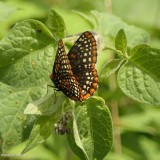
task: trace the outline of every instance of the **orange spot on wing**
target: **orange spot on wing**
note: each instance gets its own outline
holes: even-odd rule
[[[76,58],[76,54],[74,53],[72,53],[71,58],[75,59]]]
[[[94,88],[95,90],[97,88],[98,84],[97,83],[93,83],[92,85]]]
[[[92,95],[95,91],[95,89],[91,88],[90,91],[90,95]]]
[[[84,100],[90,97],[91,96],[88,92],[87,94],[83,95],[82,99]]]
[[[98,80],[98,77],[95,77],[94,80],[96,82],[98,82],[99,78]]]

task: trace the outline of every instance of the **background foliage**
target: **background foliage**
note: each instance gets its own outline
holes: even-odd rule
[[[43,42],[39,42],[40,37],[34,37],[34,31],[32,34],[35,40],[32,45],[28,36],[27,43],[32,46],[32,50],[27,50],[29,47],[25,46],[24,50],[26,55],[30,52],[34,53],[38,47],[42,47],[42,49],[38,58],[40,62],[36,67],[33,59],[36,59],[35,54],[31,54],[30,58],[32,62],[32,65],[38,73],[43,73],[41,75],[37,74],[36,80],[38,79],[36,86],[32,87],[34,81],[30,81],[30,79],[34,80],[31,75],[21,83],[17,77],[18,73],[13,72],[19,67],[20,69],[22,61],[20,62],[10,69],[0,70],[1,75],[0,76],[1,82],[4,82],[6,71],[12,78],[9,77],[7,83],[12,86],[21,87],[17,89],[9,87],[8,88],[1,83],[0,89],[1,106],[1,113],[7,111],[6,114],[1,115],[1,118],[6,117],[5,121],[1,122],[0,132],[3,133],[15,127],[8,128],[6,124],[9,119],[13,119],[13,123],[8,126],[16,125],[16,130],[11,131],[12,135],[14,133],[13,139],[6,139],[6,146],[9,146],[9,142],[15,141],[14,136],[15,137],[20,137],[15,142],[18,144],[29,136],[32,122],[36,119],[32,116],[21,117],[20,113],[24,110],[24,106],[27,105],[26,99],[35,100],[45,94],[46,86],[42,87],[40,94],[38,86],[46,81],[50,82],[49,76],[41,78],[43,74],[49,75],[52,69],[53,61],[50,61],[50,54],[54,49],[43,49],[43,44],[53,44],[53,48],[55,47],[54,41],[52,40],[50,31],[46,30],[40,22],[35,23],[34,21],[31,27],[28,23],[26,19],[33,19],[40,20],[42,23],[47,24],[46,20],[50,8],[55,9],[63,18],[65,22],[67,35],[74,34],[92,29],[94,24],[88,22],[87,20],[94,22],[97,17],[97,29],[102,36],[107,37],[102,45],[113,46],[112,39],[117,36],[118,28],[124,28],[127,39],[127,45],[131,47],[142,42],[148,42],[152,47],[159,48],[159,43],[160,23],[159,18],[160,12],[159,8],[160,4],[159,0],[144,0],[138,1],[118,0],[106,1],[102,0],[90,1],[76,1],[72,0],[56,1],[37,1],[18,0],[12,1],[0,1],[0,9],[1,15],[0,20],[1,24],[0,28],[1,32],[0,34],[1,40],[4,36],[5,41],[10,42],[13,37],[17,42],[19,39],[15,30],[12,37],[7,36],[8,31],[18,22],[23,21],[30,28],[34,27],[39,31],[43,31],[47,33],[47,35]],[[102,74],[101,82],[98,91],[98,95],[102,97],[111,110],[114,129],[114,142],[112,150],[106,158],[106,159],[119,160],[133,160],[135,159],[140,160],[144,159],[149,160],[158,160],[160,157],[159,151],[160,147],[159,121],[160,113],[159,108],[144,104],[139,103],[124,95],[120,89],[116,85],[114,74],[110,75],[108,79],[107,75]],[[40,145],[26,153],[26,156],[35,159],[78,159],[72,152],[68,146],[66,139],[64,136],[51,135],[44,144]],[[27,143],[25,142],[15,147],[7,148],[6,147],[7,153],[21,153]],[[99,57],[100,64],[96,67],[100,72],[105,56],[109,61],[113,55],[111,51],[106,51],[106,55],[100,56]],[[6,47],[11,47],[9,43],[0,42],[3,46],[0,50]],[[121,49],[117,44],[116,49],[124,51],[126,45],[125,42],[120,46],[125,45]],[[19,75],[22,80],[25,77],[26,71],[22,70],[23,72]],[[104,19],[107,13],[110,13],[119,17],[108,16],[108,19]],[[122,60],[118,60],[109,66],[120,64]],[[15,60],[11,56],[7,63],[8,64]],[[2,59],[0,59],[0,66],[6,65]],[[21,88],[27,86],[27,85],[33,88],[21,90]],[[124,80],[121,76],[118,76],[119,82]],[[15,101],[8,101],[3,97],[8,97],[8,99],[12,100],[18,99]],[[119,37],[124,40],[123,34],[119,33]],[[9,107],[7,109],[2,107],[2,103]],[[87,15],[85,20],[83,15],[80,13]],[[41,124],[43,119],[36,123]],[[123,73],[124,67],[119,71]],[[20,106],[19,108],[15,108],[16,104]],[[63,37],[64,33],[63,33],[58,37]],[[91,9],[94,16],[91,16]],[[131,25],[134,25],[141,28],[137,28]],[[25,123],[24,128],[20,127]],[[27,58],[23,61],[27,63]],[[24,134],[20,134],[23,130],[24,130]],[[18,159],[23,159],[23,157],[18,157]],[[129,26],[125,23],[132,24]],[[22,44],[27,42],[21,41]],[[11,44],[16,47],[16,42],[15,44]],[[22,32],[20,36],[24,36]],[[0,134],[0,138],[4,136]],[[122,26],[117,26],[118,23]],[[16,120],[18,116],[19,121]],[[126,23],[121,20],[122,18]],[[98,13],[102,12],[106,13]]]

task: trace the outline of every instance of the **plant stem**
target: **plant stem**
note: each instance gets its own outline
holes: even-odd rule
[[[110,50],[116,53],[121,57],[123,56],[124,57],[122,53],[114,48],[109,47],[105,47],[105,48],[102,49],[105,50]]]
[[[118,127],[114,126],[113,126],[114,132],[113,130],[114,136],[113,134],[114,138],[115,148],[115,152],[120,154],[121,152],[121,140],[120,129]],[[110,105],[111,107],[112,116],[113,120],[113,125],[117,124],[119,124],[119,117],[118,102],[115,100],[113,100]],[[109,87],[111,92],[114,92],[116,90],[117,86],[116,82],[116,78],[115,74],[113,74],[109,76]],[[111,57],[110,55],[110,59],[111,59],[115,58],[113,56],[113,53]]]

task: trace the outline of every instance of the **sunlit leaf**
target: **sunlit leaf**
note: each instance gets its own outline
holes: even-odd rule
[[[43,94],[45,89],[44,87],[40,89],[39,87],[36,87],[28,89],[24,89],[18,90],[12,87],[6,85],[0,82],[0,123],[1,125],[0,129],[1,137],[0,135],[1,144],[2,148],[0,149],[4,152],[11,147],[17,145],[25,140],[24,137],[26,138],[28,137],[28,131],[27,129],[28,125],[31,126],[33,122],[29,120],[29,116],[27,119],[26,117],[23,113],[24,108],[27,104],[30,98],[30,100],[34,100],[40,98]],[[24,129],[26,131],[25,136],[23,134]]]
[[[13,146],[18,144],[22,142],[27,139],[30,132],[31,127],[34,123],[28,118],[34,119],[33,116],[27,116],[23,113],[26,105],[42,97],[46,94],[47,90],[47,83],[51,81],[49,77],[50,73],[52,70],[54,50],[56,43],[51,33],[44,24],[36,20],[28,20],[17,23],[11,30],[0,42],[0,79],[1,83],[0,100],[1,105],[0,106],[0,118],[1,124],[0,131],[1,135],[0,138],[2,149],[1,147],[2,153]],[[24,132],[27,132],[24,136]]]
[[[155,105],[160,105],[160,74],[159,69],[160,65],[159,60],[160,62],[160,51],[152,48],[147,45],[137,45],[131,52],[131,56],[128,63],[124,65],[123,66],[119,71],[117,79],[120,87],[124,93],[128,95],[130,97],[140,102]]]
[[[86,101],[86,105],[77,107],[74,115],[72,124],[69,126],[73,127],[72,131],[70,132],[73,134],[68,134],[67,139],[68,137],[68,142],[70,146],[73,151],[79,158],[84,159],[103,159],[107,154],[110,150],[112,145],[112,125],[111,116],[107,106],[105,106],[103,99],[96,97],[92,97],[94,98],[91,98]]]
[[[119,49],[125,56],[125,53],[127,49],[127,41],[125,33],[123,29],[120,29],[115,38],[115,47],[118,51]]]
[[[123,59],[114,59],[110,60],[108,63],[107,61],[105,65],[104,63],[104,65],[101,72],[101,76],[107,77],[111,75],[111,74],[115,72],[119,69],[123,62]]]
[[[52,114],[56,112],[60,109],[60,105],[61,107],[63,103],[65,98],[63,94],[57,93],[56,94],[54,90],[53,92],[38,100],[33,102],[34,103],[29,103],[26,107],[24,111],[24,114],[29,114],[44,115],[48,115]]]
[[[66,27],[63,19],[57,12],[52,9],[51,9],[49,13],[47,21],[47,25],[51,32],[52,32],[53,36],[56,40],[64,38],[66,33]]]
[[[28,140],[28,144],[27,142],[26,146],[22,152],[23,155],[25,153],[32,149],[38,145],[42,143],[49,137],[52,132],[53,128],[52,129],[53,125],[53,116],[41,116],[36,122],[33,128],[30,136]]]

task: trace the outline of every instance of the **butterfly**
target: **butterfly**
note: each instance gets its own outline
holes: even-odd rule
[[[68,54],[66,54],[64,44],[62,40],[59,41],[52,72],[50,76],[50,77],[58,91],[61,91],[72,100],[81,102],[86,99],[93,95],[93,94],[97,89],[99,80],[97,70],[95,69],[95,65],[97,61],[97,46],[95,38],[91,32],[87,31],[82,34],[81,35],[70,49]]]

